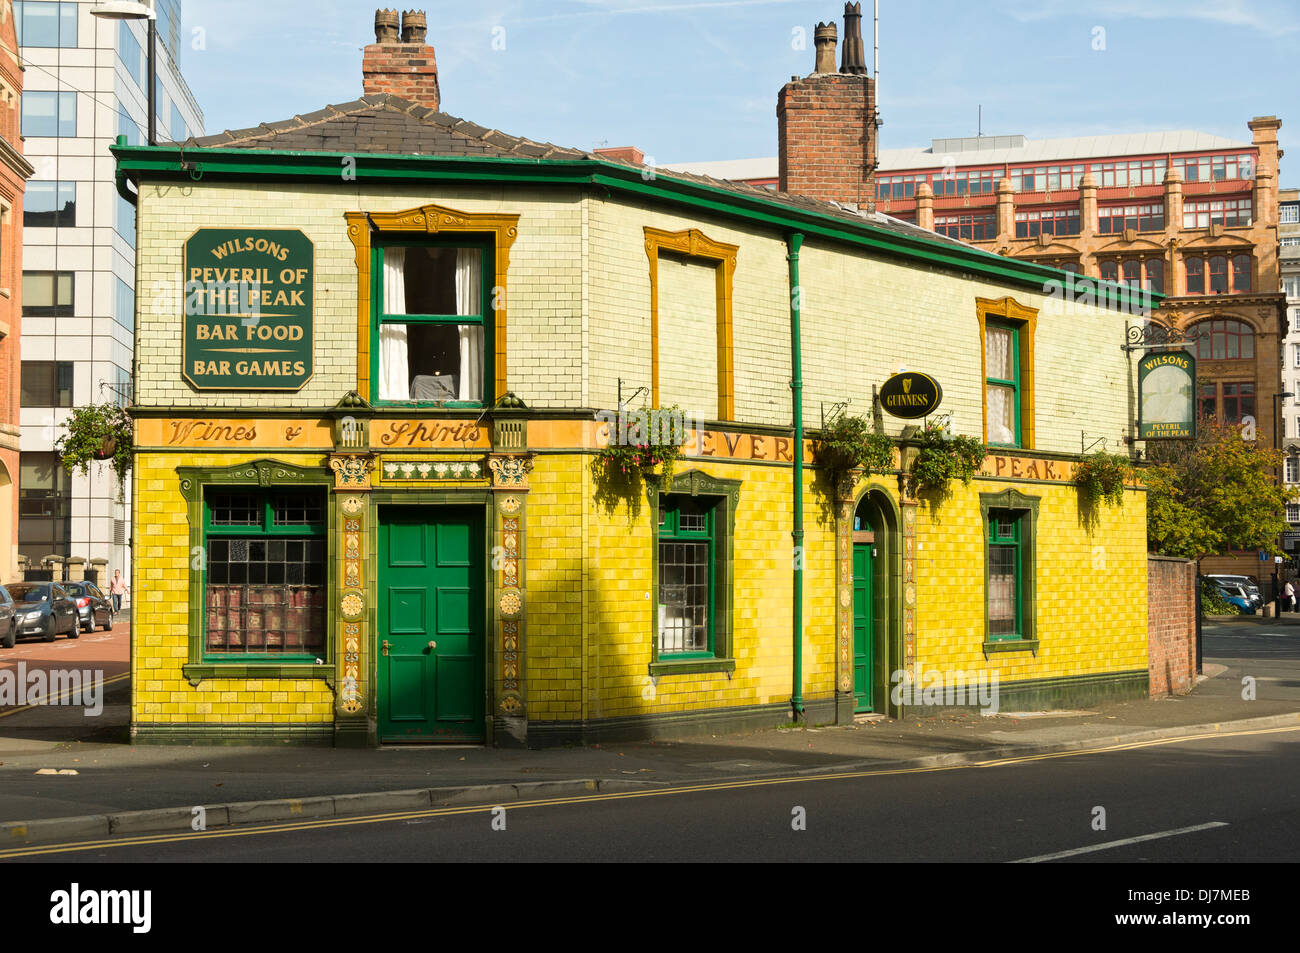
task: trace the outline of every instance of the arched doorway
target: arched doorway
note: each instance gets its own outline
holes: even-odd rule
[[[852,528],[853,627],[852,638],[854,713],[875,712],[898,716],[897,707],[890,699],[891,677],[894,670],[901,667],[901,605],[902,567],[898,508],[888,494],[879,488],[870,488],[860,497],[854,512]]]

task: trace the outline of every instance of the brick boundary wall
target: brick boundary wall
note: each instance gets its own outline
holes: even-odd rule
[[[1153,555],[1148,555],[1148,623],[1149,693],[1151,697],[1186,693],[1194,687],[1196,680],[1196,607],[1195,594],[1196,566],[1194,561]]]

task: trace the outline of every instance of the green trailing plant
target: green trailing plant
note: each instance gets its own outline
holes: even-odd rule
[[[985,446],[978,438],[952,434],[949,417],[941,417],[928,422],[917,434],[918,449],[909,469],[909,476],[913,493],[946,494],[952,480],[959,479],[967,486],[983,464],[986,454]]]
[[[1125,485],[1133,478],[1133,468],[1127,457],[1099,451],[1084,457],[1074,468],[1074,481],[1090,507],[1104,501],[1114,506],[1123,506]]]
[[[661,486],[670,487],[676,465],[683,455],[683,446],[688,436],[688,420],[679,407],[673,406],[647,411],[622,411],[619,415],[607,414],[610,438],[609,445],[598,450],[592,464],[592,472],[597,484],[597,499],[611,512],[620,499],[627,501],[634,512],[639,510],[642,487],[647,478],[657,477]]]
[[[1225,598],[1220,590],[1206,581],[1202,586],[1201,593],[1201,610],[1204,615],[1232,615],[1239,614],[1239,609]]]
[[[123,407],[114,402],[75,408],[66,424],[66,433],[55,442],[55,450],[60,455],[62,467],[69,472],[87,473],[92,461],[110,461],[118,482],[118,501],[123,502],[126,479],[131,469],[134,445],[132,421]]]
[[[886,472],[894,468],[894,441],[886,434],[876,432],[870,422],[860,417],[841,415],[823,429],[813,445],[814,460],[827,474],[831,485],[836,486],[850,472],[861,469],[865,477]]]

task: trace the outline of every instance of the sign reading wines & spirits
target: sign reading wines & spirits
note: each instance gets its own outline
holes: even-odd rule
[[[313,375],[314,244],[298,229],[239,229],[200,229],[185,244],[185,320],[183,344],[183,376],[198,390],[299,390]]]
[[[1190,439],[1195,437],[1196,428],[1195,388],[1196,384],[1196,360],[1188,351],[1165,351],[1146,354],[1139,363],[1139,439]]]
[[[893,416],[908,419],[914,419],[927,416],[936,410],[942,399],[942,390],[937,381],[925,374],[914,372],[902,372],[887,379],[879,390],[879,400],[884,410]]]

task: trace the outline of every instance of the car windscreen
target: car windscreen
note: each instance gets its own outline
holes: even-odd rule
[[[11,594],[16,602],[47,602],[50,597],[50,586],[34,586],[14,585],[9,587]]]

